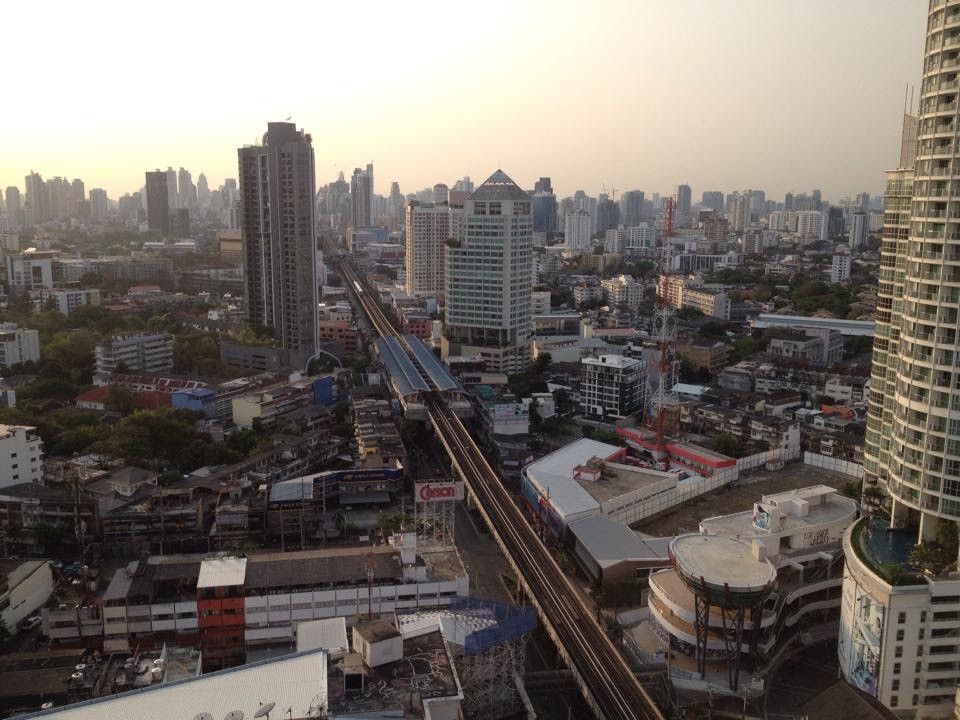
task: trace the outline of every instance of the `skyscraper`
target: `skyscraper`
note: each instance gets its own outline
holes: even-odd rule
[[[94,188],[89,191],[89,196],[91,211],[91,219],[101,221],[107,218],[109,207],[107,194],[105,190],[100,188]]]
[[[450,238],[450,210],[447,203],[422,203],[411,199],[406,206],[405,228],[406,242],[405,264],[407,292],[414,295],[435,295],[444,292],[444,258],[446,243]]]
[[[392,182],[390,194],[388,200],[389,213],[394,229],[402,227],[405,222],[405,199],[399,188],[399,182]]]
[[[856,552],[846,552],[838,647],[841,671],[848,682],[862,688],[903,717],[951,717],[960,670],[956,661],[941,662],[957,656],[957,611],[960,601],[956,574],[943,572],[958,557],[948,538],[960,519],[960,348],[958,344],[960,299],[960,220],[951,213],[960,197],[951,175],[960,153],[953,139],[957,128],[956,66],[960,58],[960,0],[929,2],[926,41],[922,49],[922,91],[918,124],[905,117],[900,165],[887,173],[871,382],[864,456],[865,488],[881,487],[890,498],[889,520],[863,519],[848,530],[843,542]],[[949,548],[939,560],[932,542],[940,540]],[[864,506],[877,508],[879,502],[865,491]],[[907,554],[919,542],[918,553]]]
[[[71,187],[68,181],[64,178],[58,176],[46,181],[46,193],[48,205],[48,218],[52,220],[60,220],[66,218],[69,214]]]
[[[209,205],[210,195],[209,187],[207,179],[204,173],[200,173],[196,186],[197,198],[197,202],[198,206],[201,210],[205,209]]]
[[[751,220],[750,204],[751,194],[750,190],[734,193],[732,210],[731,215],[731,229],[736,232],[744,230],[750,226]]]
[[[539,193],[543,192],[548,193],[553,193],[551,177],[541,177],[535,182],[534,189],[534,193]]]
[[[851,249],[863,247],[866,243],[869,229],[868,215],[864,212],[858,211],[851,214],[850,218],[850,222],[848,243]]]
[[[372,223],[373,165],[368,163],[366,172],[360,168],[355,168],[351,180],[352,227],[369,227]]]
[[[178,194],[177,175],[173,168],[168,166],[166,173],[167,190],[168,204],[171,210],[177,207],[179,198]]]
[[[29,225],[41,223],[49,219],[46,185],[40,174],[32,172],[25,179],[25,223]]]
[[[192,180],[191,173],[181,166],[178,173],[178,195],[177,208],[189,208],[194,198],[195,190]]]
[[[565,244],[568,253],[574,256],[582,255],[589,250],[591,236],[592,220],[589,213],[581,209],[567,214],[565,221]]]
[[[685,184],[682,184],[677,187],[677,211],[682,216],[690,214],[692,193],[690,186]]]
[[[605,195],[601,195],[597,204],[597,221],[595,225],[596,232],[600,233],[604,233],[608,230],[617,228],[620,224],[620,209],[618,204]]]
[[[288,122],[270,122],[261,145],[239,148],[241,215],[240,222],[244,252],[244,273],[247,290],[248,319],[251,324],[272,328],[284,348],[311,355],[316,351],[318,322],[317,250],[315,212],[315,178],[314,155],[310,136]]]
[[[724,210],[724,195],[722,191],[706,191],[702,193],[701,204],[706,208],[712,209],[717,214],[722,214]]]
[[[80,217],[80,205],[86,200],[85,183],[80,179],[74,179],[70,185],[68,208],[68,215],[71,217]]]
[[[556,196],[550,191],[542,190],[534,193],[532,200],[534,231],[537,232],[556,233],[557,229],[557,203]]]
[[[643,216],[643,207],[645,198],[644,191],[632,190],[624,193],[622,197],[622,218],[624,226],[629,227],[633,227],[639,225]]]
[[[498,372],[516,373],[526,368],[531,358],[532,243],[533,227],[531,198],[502,171],[498,170],[464,201],[464,218],[461,232],[448,249],[446,261],[446,323],[441,348],[444,359],[453,354],[480,357],[489,369]]]
[[[15,229],[22,221],[22,201],[19,189],[15,186],[8,186],[5,195],[6,211],[7,215],[13,219]]]
[[[145,173],[146,185],[147,220],[149,229],[158,231],[165,237],[170,234],[170,211],[168,189],[168,174],[160,170]]]

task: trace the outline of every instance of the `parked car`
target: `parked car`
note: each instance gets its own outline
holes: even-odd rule
[[[20,625],[23,630],[27,631],[31,631],[38,628],[42,625],[42,618],[36,615],[28,617],[21,621]]]

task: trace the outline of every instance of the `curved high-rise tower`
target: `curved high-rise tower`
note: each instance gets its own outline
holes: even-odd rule
[[[956,549],[915,554],[910,551],[917,543],[940,542],[946,546],[960,516],[960,233],[960,170],[958,96],[960,89],[960,0],[930,0],[918,117],[905,116],[903,146],[899,167],[888,172],[865,459],[866,483],[884,487],[891,500],[891,520],[863,518],[848,529],[843,539],[845,564],[838,646],[839,665],[846,680],[880,700],[899,717],[952,718],[960,669],[960,574],[956,570]]]
[[[922,537],[933,538],[937,518],[960,520],[960,323],[960,151],[958,147],[958,87],[960,83],[960,0],[930,0],[920,97],[914,172],[905,167],[888,174],[883,252],[881,264],[874,376],[879,394],[872,402],[866,464],[871,479],[879,477],[894,501],[894,525],[918,523]],[[908,226],[905,222],[906,200],[912,195]]]

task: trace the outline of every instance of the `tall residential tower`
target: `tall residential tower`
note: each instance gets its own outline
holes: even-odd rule
[[[444,292],[444,253],[447,242],[450,238],[450,209],[446,202],[438,204],[412,200],[407,203],[405,221],[406,243],[405,265],[406,273],[406,289],[409,294],[434,296]]]
[[[316,274],[317,248],[314,199],[316,195],[314,157],[310,136],[288,122],[270,122],[261,145],[239,148],[241,219],[248,315],[250,324],[273,328],[284,348],[311,355],[316,351],[318,291]]]
[[[845,565],[838,647],[840,667],[846,680],[872,695],[902,717],[953,718],[957,682],[960,678],[960,573],[956,572],[957,550],[956,534],[960,511],[960,249],[960,187],[953,175],[958,158],[958,67],[960,63],[960,0],[929,0],[918,127],[909,116],[904,123],[904,148],[898,168],[887,173],[873,366],[865,454],[865,507],[877,509],[879,518],[861,518],[844,536]],[[890,500],[889,521],[880,509],[874,488],[881,487]]]

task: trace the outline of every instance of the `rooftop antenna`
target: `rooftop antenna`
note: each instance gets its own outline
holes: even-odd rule
[[[368,586],[368,608],[367,619],[372,621],[372,592],[374,573],[373,553],[370,551],[367,558],[366,567]]]
[[[665,433],[666,385],[673,366],[673,345],[675,334],[676,323],[669,297],[672,268],[673,235],[674,223],[674,198],[668,197],[666,202],[663,232],[662,269],[658,284],[657,300],[654,315],[654,332],[659,348],[659,358],[658,367],[659,383],[657,404],[655,460],[665,463],[665,469],[669,470],[669,455],[664,437]]]

